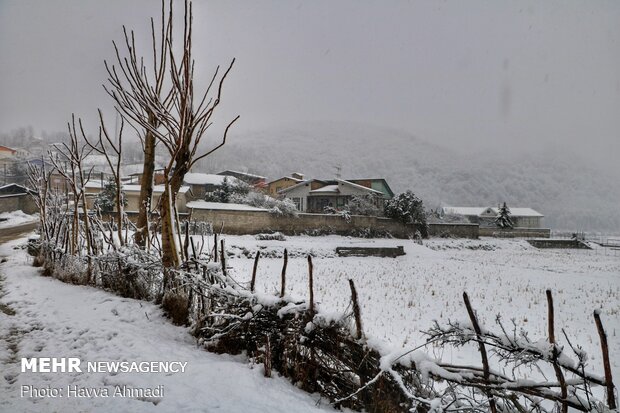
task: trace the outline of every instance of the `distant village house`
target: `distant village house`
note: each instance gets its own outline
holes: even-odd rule
[[[441,215],[446,216],[457,216],[462,217],[473,223],[477,223],[482,228],[496,227],[495,220],[499,211],[499,207],[443,207],[441,210]],[[531,208],[522,208],[510,208],[510,217],[515,228],[542,228],[542,219],[545,216]]]

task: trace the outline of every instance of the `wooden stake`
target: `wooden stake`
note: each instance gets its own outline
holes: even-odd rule
[[[272,355],[271,353],[270,338],[268,334],[266,337],[265,349],[264,358],[264,376],[268,378],[272,376],[272,362],[271,364]]]
[[[284,297],[285,293],[286,281],[286,272],[288,261],[288,253],[286,247],[284,250],[284,260],[281,275],[281,289],[280,298]]]
[[[488,359],[485,346],[481,338],[482,333],[475,314],[469,300],[468,296],[466,292],[464,292],[463,295],[464,302],[470,319],[474,328],[477,337],[479,349],[481,355],[483,366],[483,374],[485,382],[488,386],[490,376]],[[489,405],[491,413],[497,413],[496,405],[492,393],[489,391],[485,391],[489,400]]]
[[[227,275],[226,268],[225,249],[225,241],[223,238],[221,241],[221,249],[220,253],[221,259],[221,263],[223,275],[225,276]]]
[[[548,328],[549,342],[553,348],[552,351],[553,365],[556,377],[560,385],[562,398],[562,413],[568,413],[568,405],[566,401],[567,395],[567,389],[565,379],[561,369],[557,362],[558,352],[555,339],[554,324],[554,312],[553,299],[551,290],[546,290],[546,294],[548,307]]]
[[[313,268],[312,257],[308,254],[307,261],[308,259],[309,281],[309,305],[310,315],[314,315],[315,312],[314,307],[314,303],[313,282]]]
[[[218,235],[216,232],[214,235],[214,262],[217,262],[218,260]]]
[[[356,326],[356,339],[361,339],[363,336],[363,330],[362,325],[361,314],[356,289],[353,280],[349,278],[349,283],[351,291],[353,309]]]
[[[250,287],[250,290],[253,294],[255,291],[255,285],[257,270],[259,260],[260,256],[260,251],[257,251],[254,262],[252,275]]]
[[[600,318],[600,314],[598,310],[594,310],[594,315],[595,321],[599,336],[600,337],[602,354],[604,366],[605,378],[605,383],[607,391],[607,403],[610,410],[614,410],[617,406],[615,401],[614,388],[612,374],[610,364],[607,337]]]

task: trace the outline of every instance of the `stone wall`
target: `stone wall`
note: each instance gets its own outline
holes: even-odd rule
[[[478,239],[479,235],[479,225],[471,223],[431,223],[429,226],[429,236],[440,237],[448,237],[465,238]]]
[[[492,228],[479,227],[479,236],[485,236],[502,238],[550,238],[551,230],[547,228],[521,228],[517,227],[512,229],[501,229],[496,227]]]
[[[391,219],[363,216],[354,216],[348,221],[338,215],[320,214],[308,214],[300,213],[297,217],[277,216],[265,211],[212,210],[194,209],[192,215],[193,220],[211,222],[216,230],[223,226],[223,232],[230,234],[253,234],[276,231],[291,235],[311,232],[322,233],[330,233],[348,235],[356,231],[388,232],[396,238],[406,238],[415,233],[415,225],[405,225]]]
[[[570,249],[591,249],[587,244],[582,241],[574,239],[543,239],[545,240],[537,239],[528,240],[529,243],[535,247],[540,248],[547,248]]]
[[[19,194],[17,195],[9,195],[0,197],[0,213],[13,211],[20,210],[27,214],[32,214],[39,211],[34,201],[30,195],[26,194]]]

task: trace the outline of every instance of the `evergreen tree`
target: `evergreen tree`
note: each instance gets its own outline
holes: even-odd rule
[[[503,228],[513,228],[514,226],[512,221],[510,217],[511,215],[510,209],[507,206],[505,201],[502,206],[499,207],[499,211],[495,219],[495,223],[498,227]]]
[[[407,224],[415,224],[422,235],[425,239],[428,235],[428,227],[426,219],[426,215],[424,210],[423,201],[419,198],[411,191],[407,191],[404,193],[398,194],[392,199],[386,202],[384,210],[386,217],[394,219]]]
[[[103,212],[109,213],[114,211],[116,204],[116,183],[113,179],[109,179],[105,185],[103,190],[98,194],[94,202],[95,207],[97,207]],[[121,201],[124,207],[128,204],[125,196],[123,192],[121,192]]]

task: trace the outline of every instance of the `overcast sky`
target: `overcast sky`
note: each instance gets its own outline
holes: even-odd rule
[[[312,119],[363,122],[402,129],[430,142],[481,150],[487,146],[534,147],[559,145],[609,163],[620,153],[620,1],[373,1],[363,0],[253,1],[220,1],[195,1],[195,54],[201,80],[206,80],[218,63],[224,65],[234,56],[238,61],[225,89],[224,118],[240,113],[239,132]],[[120,40],[123,23],[146,34],[149,17],[159,14],[159,1],[95,0],[0,0],[0,133],[31,124],[37,132],[62,130],[72,111],[93,119],[98,106],[108,110],[110,102],[100,86],[106,78],[102,60],[113,58],[111,40]]]

